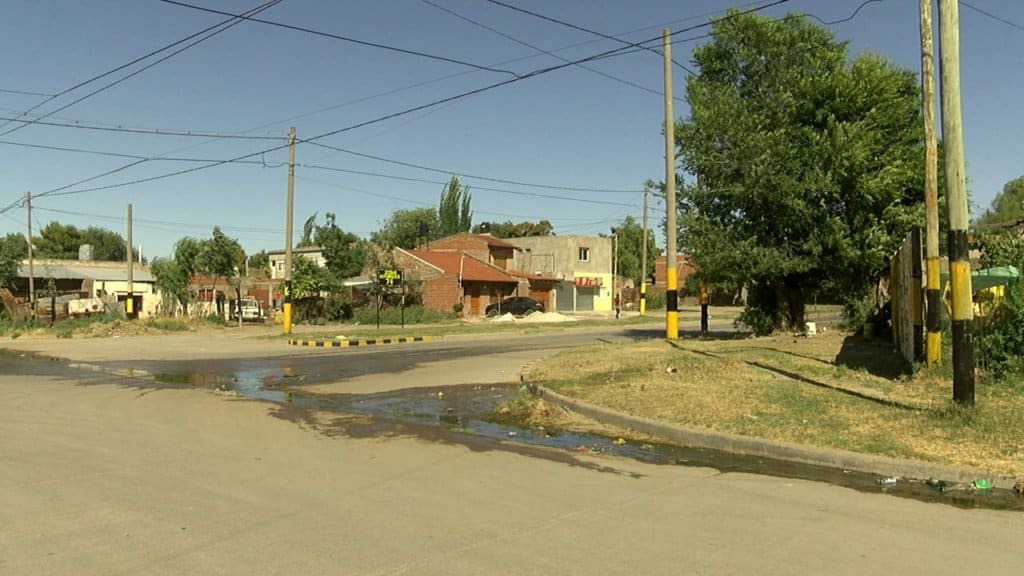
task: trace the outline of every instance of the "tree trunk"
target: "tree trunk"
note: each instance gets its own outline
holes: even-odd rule
[[[805,327],[805,314],[806,306],[804,290],[799,278],[793,277],[788,277],[784,279],[785,291],[785,298],[784,302],[780,301],[780,305],[785,307],[781,310],[785,313],[788,328],[792,330],[803,331]]]

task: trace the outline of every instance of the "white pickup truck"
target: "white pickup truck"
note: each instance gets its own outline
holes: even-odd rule
[[[239,304],[232,309],[231,316],[232,320],[237,321],[239,316],[239,307],[241,312],[241,318],[243,322],[255,322],[262,321],[264,317],[263,310],[260,301],[254,298],[242,298]]]

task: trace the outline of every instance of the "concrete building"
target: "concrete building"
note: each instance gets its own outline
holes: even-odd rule
[[[286,275],[285,270],[285,250],[267,251],[271,273],[271,279],[284,279]],[[312,260],[320,267],[325,267],[326,263],[323,248],[318,246],[307,246],[309,247],[295,248],[292,251],[292,258],[306,258]]]
[[[514,268],[523,272],[548,276],[559,280],[555,287],[555,311],[613,311],[613,245],[611,237],[581,236],[538,236],[509,239],[505,240],[519,248],[515,255]]]
[[[52,294],[82,298],[99,298],[111,301],[124,302],[127,298],[127,264],[122,262],[34,259],[32,273],[36,300],[40,301]],[[155,287],[155,279],[147,266],[135,263],[132,270],[133,281],[132,288],[134,309],[140,319],[156,315],[160,299]],[[29,302],[29,267],[27,259],[20,264],[12,293],[18,301]]]

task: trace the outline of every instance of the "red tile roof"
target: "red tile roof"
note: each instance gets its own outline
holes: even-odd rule
[[[516,245],[495,237],[488,234],[476,234],[467,232],[452,235],[439,239],[438,242],[446,240],[461,238],[475,239],[486,243],[490,247],[516,249],[520,249]]]
[[[492,282],[514,283],[518,281],[501,269],[463,253],[420,250],[408,250],[410,254],[440,269],[446,274],[460,275],[460,269],[462,280]]]

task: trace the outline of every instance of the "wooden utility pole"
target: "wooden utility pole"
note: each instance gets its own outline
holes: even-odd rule
[[[953,397],[955,402],[968,407],[975,404],[975,357],[972,331],[973,311],[971,272],[968,247],[968,212],[966,190],[960,93],[958,0],[939,0],[939,16],[942,114],[945,169],[949,218],[948,249],[952,302]]]
[[[289,152],[286,209],[285,267],[285,284],[283,298],[283,328],[284,334],[291,334],[292,330],[292,247],[293,223],[294,187],[295,147],[295,128],[291,127],[289,131]]]
[[[133,270],[134,266],[133,247],[132,224],[133,220],[132,211],[132,204],[127,204],[127,220],[126,241],[127,247],[126,258],[127,262],[126,281],[127,285],[126,288],[127,294],[125,304],[126,318],[131,319],[135,313],[134,307],[133,286]]]
[[[28,248],[27,247],[28,262],[29,312],[31,317],[35,317],[36,308],[36,304],[34,286],[34,270],[33,247],[32,225],[31,202],[31,193],[27,191],[25,194],[25,204],[27,212],[27,238]]]
[[[920,0],[920,20],[922,72],[922,94],[925,148],[925,205],[926,209],[925,270],[926,294],[925,298],[926,360],[929,367],[940,363],[941,357],[940,312],[941,314],[939,256],[939,222],[937,192],[937,147],[935,107],[934,56],[932,17],[932,0]]]
[[[666,203],[666,338],[671,340],[678,339],[678,282],[676,262],[676,195],[674,125],[672,98],[671,32],[666,27],[663,31],[664,83],[664,95],[665,117],[664,123],[665,143],[665,181]]]
[[[648,222],[648,216],[647,212],[648,202],[648,187],[645,185],[643,193],[642,233],[642,252],[640,297],[639,300],[639,316],[645,316],[646,310],[647,269]]]

